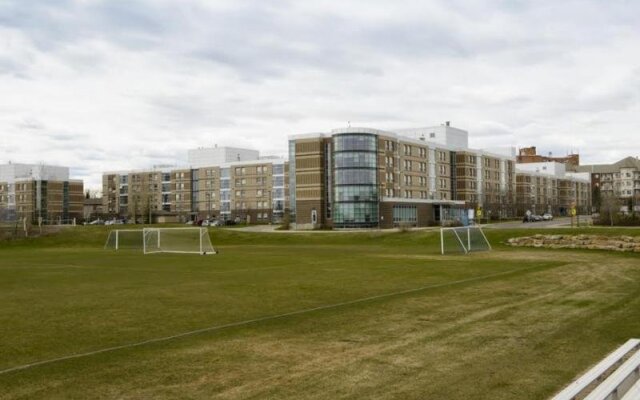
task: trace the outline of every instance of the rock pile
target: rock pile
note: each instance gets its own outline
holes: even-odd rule
[[[640,253],[640,236],[613,236],[591,235],[548,235],[539,234],[532,236],[512,238],[507,241],[508,245],[516,247],[529,247],[559,249],[585,249],[604,250],[624,252],[633,252]]]

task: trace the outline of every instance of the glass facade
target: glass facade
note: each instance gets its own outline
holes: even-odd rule
[[[393,205],[393,219],[394,225],[407,224],[414,226],[416,226],[418,221],[417,214],[417,207],[414,205]]]
[[[377,135],[362,133],[335,134],[333,138],[333,152],[334,189],[333,220],[334,226],[339,228],[360,227],[378,227],[379,202],[377,175]]]

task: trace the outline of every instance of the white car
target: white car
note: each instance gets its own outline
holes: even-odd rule
[[[549,221],[553,220],[553,215],[549,213],[545,213],[542,217],[543,220],[545,221]]]

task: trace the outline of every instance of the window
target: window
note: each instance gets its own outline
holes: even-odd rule
[[[376,151],[376,138],[374,135],[366,134],[347,134],[343,135],[338,135],[333,137],[334,148],[336,152],[343,151]]]
[[[410,156],[411,154],[411,146],[409,145],[404,145],[404,155]]]
[[[263,190],[259,189],[258,189],[256,193],[256,197],[262,197],[263,195]]]
[[[404,223],[417,224],[417,207],[415,206],[406,205],[400,204],[402,205],[393,205],[393,220],[394,224]]]
[[[375,168],[377,163],[376,157],[376,153],[352,152],[344,152],[340,153],[336,153],[334,157],[335,168],[351,168],[364,167]]]
[[[404,175],[404,184],[407,185],[412,185],[412,176],[408,175]]]

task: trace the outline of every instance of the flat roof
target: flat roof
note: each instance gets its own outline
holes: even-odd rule
[[[388,137],[405,142],[440,149],[451,151],[466,151],[481,155],[507,160],[515,160],[517,157],[496,153],[486,150],[470,148],[464,148],[453,146],[431,141],[418,139],[403,135],[403,134],[389,130],[384,130],[366,127],[347,127],[345,128],[337,128],[332,130],[328,133],[309,133],[289,135],[288,140],[295,140],[321,138],[330,138],[334,135],[338,134],[353,133],[362,133]],[[467,132],[458,128],[447,126],[448,129],[454,129],[460,131]],[[416,128],[417,129],[428,129],[428,127]]]

